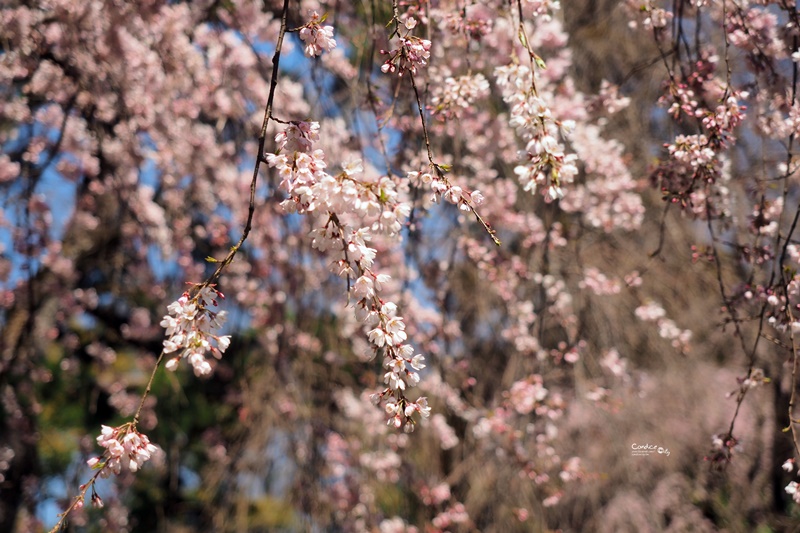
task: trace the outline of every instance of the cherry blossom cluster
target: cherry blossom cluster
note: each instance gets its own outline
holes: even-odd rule
[[[489,83],[483,74],[478,73],[473,75],[467,75],[456,77],[449,76],[445,78],[442,84],[437,84],[432,91],[430,110],[432,115],[440,120],[449,120],[459,118],[463,112],[469,109],[478,100],[488,96],[490,89]]]
[[[734,455],[742,450],[740,443],[736,438],[728,434],[716,434],[712,436],[712,447],[709,455],[703,459],[710,462],[714,468],[724,468],[732,459]]]
[[[451,498],[451,488],[449,484],[445,482],[443,482],[431,487],[424,485],[420,490],[420,495],[424,504],[427,505],[439,505]]]
[[[681,330],[674,321],[666,317],[666,312],[661,306],[654,302],[650,302],[635,309],[635,315],[639,320],[647,322],[655,322],[659,329],[659,336],[670,341],[672,346],[684,353],[689,351],[692,334],[691,330]]]
[[[732,91],[732,93],[725,98],[724,102],[720,103],[712,109],[705,110],[701,116],[702,125],[714,144],[718,146],[727,144],[735,142],[734,131],[742,122],[746,116],[745,112],[747,107],[739,102],[748,98],[749,93],[745,91]]]
[[[484,197],[481,192],[477,190],[469,191],[457,185],[453,185],[438,168],[431,171],[422,172],[416,171],[410,171],[406,174],[410,182],[422,184],[429,186],[433,192],[432,201],[436,202],[441,198],[450,203],[457,206],[461,211],[474,211],[476,207],[483,203]]]
[[[754,206],[750,216],[750,229],[754,234],[774,237],[778,234],[780,218],[784,210],[784,201],[783,197],[777,197],[772,201],[765,199],[758,205]]]
[[[733,90],[714,76],[718,58],[705,54],[693,64],[694,70],[682,81],[669,82],[667,94],[660,99],[661,104],[668,106],[668,113],[676,120],[686,119],[698,125],[700,133],[688,135],[678,135],[672,143],[664,144],[669,157],[658,166],[651,179],[659,185],[665,198],[691,210],[700,217],[729,216],[727,173],[725,152],[736,140],[734,132],[744,119],[746,107],[739,102],[749,96],[747,92]]]
[[[798,504],[800,504],[800,485],[795,481],[791,481],[785,488],[786,493],[792,496],[793,501]]]
[[[744,297],[749,300],[751,299],[764,307],[767,323],[778,331],[791,331],[796,340],[800,333],[800,318],[795,314],[800,302],[800,275],[795,275],[786,282],[785,291],[772,289],[761,285],[745,292]],[[793,310],[793,315],[788,314],[789,309]],[[797,261],[797,257],[793,257],[793,262]]]
[[[334,38],[334,30],[332,26],[321,26],[321,23],[325,21],[325,16],[321,17],[316,11],[312,13],[312,19],[300,29],[299,34],[300,39],[305,43],[304,52],[307,57],[311,57],[320,56],[324,51],[329,52],[336,47],[336,42]]]
[[[593,97],[590,103],[591,110],[603,110],[610,114],[614,114],[630,105],[630,97],[620,96],[619,91],[619,87],[604,79],[601,84],[598,94]]]
[[[545,20],[549,20],[554,12],[561,9],[560,0],[525,0],[526,7],[530,9],[534,17],[540,17]]]
[[[444,24],[451,33],[456,34],[462,34],[469,39],[479,41],[491,32],[493,25],[493,21],[490,11],[480,4],[466,5],[462,12],[457,13],[450,10],[436,10],[432,8],[431,11],[439,11]]]
[[[405,36],[398,37],[399,40],[398,47],[389,51],[381,49],[380,53],[389,56],[380,68],[382,72],[391,74],[395,73],[399,76],[403,76],[405,72],[409,72],[414,76],[417,72],[418,67],[422,67],[426,66],[430,56],[431,41],[411,35],[410,32],[417,24],[415,18],[407,18],[404,24],[408,31]]]
[[[618,294],[621,290],[621,285],[619,280],[610,279],[596,268],[590,267],[584,270],[584,278],[579,284],[580,288],[590,290],[597,295],[611,295]]]
[[[737,382],[739,383],[741,389],[751,389],[766,385],[771,382],[771,379],[765,376],[764,370],[760,368],[753,368],[747,377],[741,378],[737,378]]]
[[[647,31],[663,31],[673,19],[673,13],[658,6],[658,2],[654,0],[628,0],[627,3],[630,10],[634,13],[639,13],[643,29]],[[638,24],[636,20],[631,20],[630,26],[634,27]]]
[[[788,56],[785,43],[781,35],[785,29],[780,27],[779,18],[772,10],[762,9],[746,9],[734,4],[734,8],[728,11],[726,21],[728,25],[728,38],[731,44],[756,56],[769,56],[781,58]],[[745,3],[744,7],[748,7]]]
[[[543,385],[543,381],[541,375],[533,375],[526,379],[515,382],[505,395],[513,409],[522,416],[533,412],[537,406],[541,406],[548,394],[548,390]]]
[[[668,151],[671,157],[677,162],[695,169],[702,167],[706,168],[713,165],[715,161],[716,155],[715,151],[710,146],[709,140],[706,136],[702,135],[678,135],[673,143],[667,146]]]
[[[628,360],[620,356],[618,350],[612,348],[606,352],[600,361],[601,366],[611,372],[615,377],[620,378],[624,381],[630,380],[630,375],[628,371]]]
[[[150,442],[149,438],[145,434],[138,432],[134,424],[127,423],[115,428],[103,425],[101,429],[101,435],[97,437],[97,444],[107,449],[102,456],[90,458],[87,463],[90,467],[99,471],[99,476],[105,478],[113,474],[118,475],[124,469],[135,472],[155,454],[159,451],[158,447]]]
[[[520,151],[519,156],[525,162],[514,169],[524,189],[533,193],[539,190],[546,200],[551,201],[563,198],[565,194],[562,186],[571,183],[578,171],[576,154],[565,154],[565,146],[558,140],[569,133],[575,125],[573,121],[560,121],[556,119],[546,102],[533,88],[533,73],[528,67],[520,65],[509,65],[495,69],[496,83],[503,91],[503,98],[510,108],[510,123],[515,129],[517,133],[527,144],[525,150]]]
[[[683,115],[699,120],[708,139],[704,144],[709,143],[716,149],[722,148],[726,143],[736,141],[732,131],[744,121],[746,106],[739,103],[750,95],[747,91],[724,90],[724,83],[713,77],[717,64],[717,58],[712,56],[698,61],[694,64],[695,70],[688,78],[686,82],[670,82],[668,93],[658,101],[665,105],[669,105],[668,112],[673,118],[678,119]],[[716,105],[703,103],[711,98],[720,101]]]
[[[380,294],[390,276],[373,271],[377,250],[370,246],[374,232],[396,238],[411,209],[399,199],[394,181],[388,177],[365,178],[363,165],[359,162],[346,163],[342,172],[335,176],[327,174],[323,151],[312,147],[319,138],[317,123],[300,122],[290,125],[276,136],[278,152],[266,156],[269,166],[276,168],[281,178],[280,186],[290,197],[282,203],[287,212],[316,213],[325,221],[312,232],[312,246],[332,258],[331,271],[348,281],[350,293],[355,299],[355,317],[363,323],[374,355],[382,352],[385,389],[374,394],[371,399],[377,405],[385,401],[384,408],[389,417],[388,424],[413,432],[415,422],[411,415],[417,413],[426,418],[431,414],[425,396],[411,402],[405,395],[405,391],[419,382],[419,371],[425,368],[424,357],[407,344],[406,325],[393,302],[381,300]]]
[[[790,495],[795,503],[800,504],[800,484],[795,481],[791,481],[785,488],[785,492]],[[789,473],[793,472],[795,469],[795,458],[790,458],[785,461],[782,466],[783,470]]]
[[[379,533],[418,533],[418,528],[412,525],[408,525],[401,517],[395,516],[395,517],[384,519],[379,525]]]
[[[463,503],[456,502],[432,519],[432,525],[437,528],[439,528],[438,531],[446,531],[447,529],[461,524],[469,524],[470,518]]]
[[[796,343],[800,335],[800,321],[795,311],[800,303],[800,275],[796,275],[787,280],[785,287],[772,287],[760,284],[754,285],[741,285],[738,289],[733,300],[738,303],[747,304],[758,310],[763,311],[766,323],[780,333],[790,333],[794,338]],[[795,245],[790,245],[786,251],[792,264],[798,264],[797,251]],[[757,264],[768,262],[773,257],[770,251],[761,258],[754,258],[753,262]],[[754,381],[749,378],[748,384],[764,382],[763,373],[757,375]],[[792,309],[792,315],[788,311]]]
[[[164,354],[176,354],[166,362],[166,368],[171,371],[176,370],[181,359],[187,359],[196,376],[208,376],[213,369],[207,357],[209,353],[219,360],[230,344],[230,336],[214,333],[225,323],[227,311],[214,311],[218,306],[217,298],[224,298],[223,294],[210,285],[201,287],[193,296],[189,290],[168,306],[168,313],[159,324],[166,329],[167,338],[163,342]]]
[[[600,127],[594,124],[586,124],[574,131],[570,138],[571,144],[581,161],[586,177],[585,183],[576,185],[567,197],[559,203],[560,207],[566,211],[574,213],[582,213],[585,221],[592,226],[609,232],[616,229],[635,230],[639,228],[644,218],[645,208],[638,190],[639,186],[632,176],[627,164],[623,146],[616,140],[603,138]]]

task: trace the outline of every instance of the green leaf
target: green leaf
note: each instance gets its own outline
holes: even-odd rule
[[[521,43],[524,47],[528,48],[527,40],[525,36],[525,34],[521,27],[518,33],[518,37]]]

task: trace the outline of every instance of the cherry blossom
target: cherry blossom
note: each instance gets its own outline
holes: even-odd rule
[[[163,342],[165,354],[179,353],[166,362],[167,370],[176,370],[180,359],[187,359],[196,376],[208,376],[212,371],[212,367],[205,356],[208,352],[219,358],[226,351],[230,344],[230,335],[217,335],[213,332],[224,324],[226,317],[226,310],[215,312],[210,309],[218,306],[217,298],[223,298],[223,294],[210,286],[203,286],[193,297],[188,291],[167,307],[168,313],[159,324],[166,329],[167,338]]]
[[[333,37],[335,29],[331,26],[321,26],[320,23],[324,21],[325,17],[320,18],[318,12],[313,12],[310,21],[300,29],[299,34],[300,38],[305,44],[304,52],[306,56],[313,57],[321,55],[323,51],[329,52],[336,47],[336,42]]]
[[[106,478],[113,474],[120,474],[123,469],[135,472],[156,453],[160,451],[158,447],[151,443],[147,436],[137,431],[133,425],[127,424],[114,428],[107,426],[102,426],[102,431],[96,442],[107,450],[102,456],[93,458],[87,461],[88,466],[98,470],[100,477]],[[96,499],[93,495],[93,505]]]

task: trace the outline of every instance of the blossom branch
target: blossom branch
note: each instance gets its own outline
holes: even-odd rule
[[[227,266],[233,262],[234,258],[248,237],[252,228],[252,222],[255,211],[255,199],[257,182],[261,163],[266,162],[264,158],[268,124],[270,120],[277,120],[273,115],[274,98],[278,82],[279,65],[282,51],[284,37],[287,31],[287,21],[289,0],[284,0],[279,33],[272,61],[272,71],[268,98],[258,139],[258,150],[250,186],[250,192],[247,217],[240,239],[231,249],[227,256],[223,259],[215,262],[219,263],[213,274],[197,288],[201,289],[215,283]]]
[[[319,123],[295,122],[276,136],[277,152],[266,157],[269,166],[275,168],[281,177],[280,188],[290,196],[281,204],[286,211],[310,215],[317,213],[325,217],[325,224],[312,231],[314,248],[330,254],[332,272],[348,280],[348,298],[355,296],[355,317],[363,323],[375,357],[379,351],[383,352],[384,382],[388,387],[372,396],[373,403],[379,404],[384,402],[389,424],[409,432],[413,430],[416,423],[412,417],[415,412],[426,418],[430,412],[425,396],[411,402],[405,395],[405,390],[419,383],[419,370],[425,367],[423,355],[414,355],[412,346],[403,343],[407,338],[403,318],[397,315],[397,305],[379,297],[390,276],[372,271],[377,251],[369,245],[375,232],[390,237],[399,238],[403,220],[409,215],[410,207],[398,200],[394,181],[386,176],[376,181],[360,178],[364,170],[359,160],[345,164],[342,172],[335,176],[328,174],[324,151],[314,148],[314,143],[319,140]]]
[[[396,73],[401,78],[408,73],[414,95],[429,164],[429,173],[425,173],[429,178],[436,198],[441,194],[461,209],[472,213],[497,246],[501,244],[494,230],[478,212],[476,208],[482,201],[482,196],[479,191],[468,192],[452,184],[445,174],[445,166],[435,163],[423,105],[416,81],[417,68],[426,66],[430,55],[431,41],[411,35],[411,31],[417,26],[417,20],[408,17],[404,25],[407,34],[400,36],[400,23],[395,0],[394,5],[394,15],[392,21],[395,25],[394,35],[398,36],[400,40],[399,47],[390,51],[382,50],[381,53],[389,56],[380,69],[385,73]],[[419,172],[409,173],[409,177],[417,177]]]
[[[159,450],[137,428],[140,415],[146,401],[152,390],[152,385],[166,353],[179,353],[166,364],[168,370],[176,370],[179,358],[187,358],[198,376],[209,374],[212,369],[205,357],[207,350],[219,357],[230,345],[230,336],[217,336],[212,332],[224,323],[225,311],[215,312],[210,309],[217,307],[216,297],[224,297],[213,285],[232,261],[249,236],[255,211],[255,197],[260,165],[265,161],[264,150],[269,120],[278,120],[273,117],[274,99],[278,81],[279,66],[284,36],[286,32],[289,0],[284,0],[280,29],[272,62],[273,66],[268,98],[259,135],[258,150],[250,187],[247,217],[240,238],[224,259],[215,262],[219,263],[214,272],[202,283],[195,285],[178,300],[169,306],[170,315],[165,316],[161,324],[167,331],[168,339],[164,341],[164,348],[157,358],[132,420],[115,428],[105,426],[97,442],[106,449],[103,455],[89,460],[90,466],[98,470],[86,484],[82,485],[80,493],[60,516],[51,533],[63,528],[70,513],[82,506],[89,486],[93,492],[92,502],[98,507],[102,507],[102,500],[95,494],[95,483],[98,477],[108,477],[111,473],[119,474],[123,465],[134,473]]]

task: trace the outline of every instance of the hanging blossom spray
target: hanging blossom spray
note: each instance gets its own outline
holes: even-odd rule
[[[323,151],[313,146],[319,139],[319,124],[315,122],[296,122],[276,135],[277,153],[266,155],[268,166],[276,168],[281,179],[280,188],[290,196],[282,205],[287,211],[305,214],[316,213],[321,216],[321,226],[312,231],[312,246],[331,257],[331,271],[348,281],[349,291],[355,302],[355,315],[363,324],[375,357],[380,351],[383,356],[385,390],[371,395],[375,405],[383,403],[389,418],[388,423],[409,433],[415,428],[414,412],[426,418],[431,413],[425,397],[412,401],[405,396],[405,391],[419,382],[419,370],[425,367],[424,358],[405,342],[407,338],[406,325],[402,317],[397,315],[397,304],[380,298],[380,292],[391,277],[373,270],[377,250],[370,246],[374,233],[398,239],[402,221],[410,214],[410,205],[399,201],[394,181],[386,176],[373,180],[363,177],[363,165],[358,161],[345,164],[342,172],[334,176],[326,172],[327,165]]]

